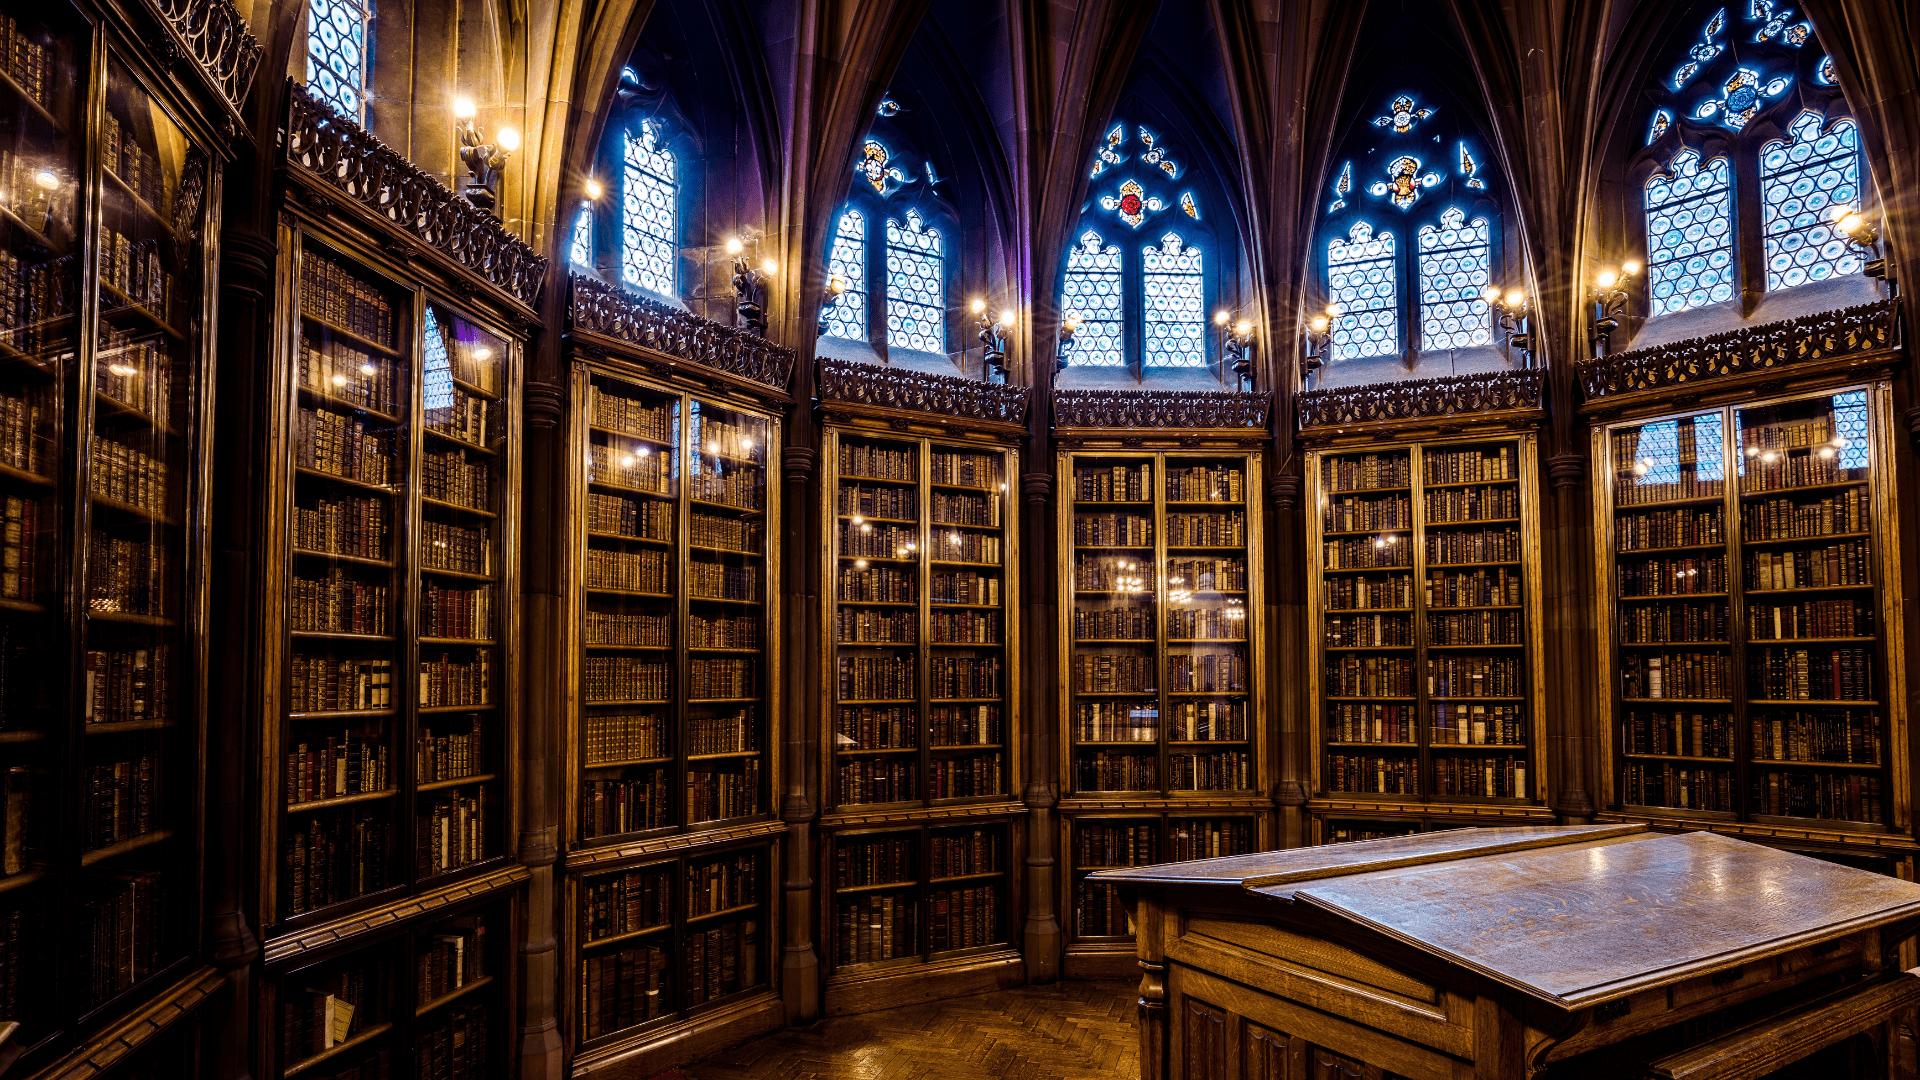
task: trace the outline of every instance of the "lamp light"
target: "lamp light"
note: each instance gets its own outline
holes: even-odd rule
[[[458,155],[470,175],[463,195],[474,205],[489,212],[495,208],[497,197],[496,187],[500,172],[509,156],[521,147],[520,133],[512,127],[502,127],[490,143],[477,125],[477,108],[470,98],[463,96],[454,99],[453,105],[459,148]]]
[[[1078,311],[1068,311],[1063,318],[1060,329],[1056,359],[1056,370],[1063,370],[1068,366],[1075,336],[1085,321]]]
[[[584,185],[584,192],[587,199],[592,200],[597,200],[603,195],[603,189],[600,183],[596,180],[589,178]]]
[[[1001,374],[1003,381],[1008,374],[1005,359],[1007,333],[1014,324],[1014,311],[1005,308],[989,315],[987,302],[982,298],[975,298],[970,306],[977,317],[978,339],[983,345],[983,369]]]
[[[1253,321],[1245,318],[1236,318],[1236,314],[1223,309],[1216,312],[1214,322],[1221,332],[1221,354],[1223,364],[1230,366],[1240,381],[1250,380],[1252,375]]]
[[[1595,275],[1589,288],[1589,298],[1592,305],[1590,337],[1595,359],[1604,356],[1610,349],[1611,334],[1619,329],[1619,320],[1625,311],[1630,298],[1627,284],[1640,273],[1641,265],[1637,260],[1627,260],[1617,269],[1610,267],[1603,268]]]
[[[1522,350],[1526,367],[1532,367],[1534,359],[1530,329],[1531,303],[1523,289],[1516,288],[1503,291],[1498,286],[1490,285],[1483,292],[1482,297],[1488,304],[1497,325],[1506,337],[1506,348]]]
[[[837,275],[830,275],[825,288],[822,303],[817,321],[817,336],[824,336],[828,333],[830,316],[839,296],[847,290],[848,284],[846,280]]]
[[[1879,247],[1880,235],[1878,227],[1850,204],[1834,204],[1829,211],[1829,220],[1840,237],[1864,259],[1863,273],[1870,277],[1885,279],[1887,275],[1887,262]]]
[[[762,233],[750,227],[727,239],[725,246],[727,253],[734,257],[732,279],[737,299],[737,308],[742,324],[753,333],[764,338],[767,332],[766,305],[767,282],[778,269],[778,261],[771,257],[762,258],[758,266],[750,263],[747,256],[749,246],[758,254]]]
[[[1309,319],[1305,353],[1300,370],[1303,383],[1327,362],[1333,323],[1345,310],[1338,302],[1328,304],[1322,313]]]

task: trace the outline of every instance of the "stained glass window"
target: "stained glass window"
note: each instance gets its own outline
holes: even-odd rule
[[[1685,148],[1674,156],[1670,173],[1654,173],[1646,182],[1644,199],[1649,253],[1648,268],[1653,316],[1669,314],[1731,299],[1735,290],[1728,160],[1722,156],[1703,163],[1698,152]]]
[[[1788,139],[1767,142],[1762,148],[1760,165],[1767,289],[1771,291],[1860,272],[1864,264],[1859,254],[1833,229],[1829,215],[1835,205],[1857,209],[1860,204],[1860,159],[1856,125],[1849,119],[1838,120],[1822,134],[1817,113],[1803,111],[1788,128]]]
[[[1467,221],[1461,208],[1451,206],[1443,211],[1438,225],[1428,224],[1418,229],[1421,349],[1426,350],[1449,350],[1485,345],[1491,341],[1490,307],[1481,294],[1490,282],[1490,225],[1484,216]]]
[[[1071,360],[1074,365],[1118,367],[1124,363],[1121,253],[1117,246],[1102,246],[1102,237],[1090,229],[1083,233],[1078,244],[1070,250],[1063,282],[1061,305],[1063,314],[1077,314],[1082,321],[1072,346]]]
[[[1870,444],[1867,420],[1867,393],[1863,390],[1839,393],[1833,397],[1835,436],[1840,442],[1839,467],[1843,469],[1867,468],[1870,463]]]
[[[570,242],[569,260],[572,264],[584,267],[593,266],[592,233],[593,219],[591,205],[582,205],[576,216]]]
[[[1330,330],[1336,360],[1398,353],[1395,239],[1391,232],[1376,232],[1367,221],[1355,222],[1346,238],[1336,237],[1329,241],[1327,257],[1331,298],[1341,311]]]
[[[677,166],[671,150],[659,145],[662,133],[653,119],[642,120],[637,133],[631,130],[625,133],[623,204],[623,279],[628,283],[664,296],[677,296],[675,266],[677,255]]]
[[[829,274],[845,283],[846,288],[827,311],[827,336],[857,341],[868,341],[867,268],[867,229],[865,216],[858,209],[847,209],[840,215],[829,257]]]
[[[887,220],[887,313],[889,346],[939,353],[945,353],[945,324],[944,259],[941,232],[926,228],[917,211],[909,209],[905,226],[893,219]]]
[[[1204,367],[1206,360],[1206,323],[1201,251],[1186,245],[1177,233],[1167,232],[1158,245],[1145,247],[1143,253],[1144,316],[1143,321],[1143,367]]]
[[[309,89],[341,115],[357,122],[363,122],[368,70],[368,27],[371,17],[370,5],[353,0],[309,0],[306,81]]]

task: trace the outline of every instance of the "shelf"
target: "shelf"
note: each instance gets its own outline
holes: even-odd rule
[[[928,878],[928,884],[935,885],[968,881],[1000,878],[1005,876],[1006,872],[1002,870],[994,870],[963,874]]]
[[[1739,542],[1742,547],[1789,545],[1825,541],[1835,541],[1853,539],[1869,539],[1872,534],[1868,532],[1850,532],[1846,533],[1823,534],[1799,537],[1752,539],[1742,538]]]
[[[1247,739],[1219,740],[1188,740],[1168,739],[1168,745],[1201,748],[1215,746],[1245,746],[1250,744],[1251,740]]]
[[[378,342],[346,328],[329,322],[310,314],[302,313],[302,320],[309,328],[321,330],[347,343],[370,352],[394,359],[405,359],[404,353],[395,348]]]
[[[392,635],[381,635],[340,632],[297,630],[289,630],[289,638],[308,640],[318,640],[344,642],[373,643],[391,642],[395,640]]]
[[[1151,637],[1143,639],[1074,639],[1074,645],[1153,645],[1157,639]]]
[[[423,565],[419,566],[420,573],[465,580],[489,583],[493,583],[495,579],[495,574],[456,570]]]
[[[1523,696],[1465,695],[1456,695],[1428,694],[1429,700],[1436,703],[1501,702],[1521,702],[1529,700]]]
[[[889,556],[859,555],[841,554],[836,557],[842,562],[855,561],[853,562],[885,563],[903,565],[917,566],[920,561],[916,558],[909,558]]]
[[[283,1068],[281,1075],[283,1080],[289,1080],[296,1075],[322,1063],[372,1041],[374,1039],[385,1034],[392,1029],[392,1024],[383,1022],[368,1028],[364,1031],[320,1053],[294,1063]]]
[[[5,876],[0,878],[0,894],[29,886],[48,877],[47,872],[36,870],[27,870]]]
[[[493,976],[482,975],[439,997],[416,1007],[415,1017],[423,1016],[441,1007],[457,1000],[493,982]]]
[[[757,911],[761,906],[758,901],[750,903],[700,914],[687,914],[685,922],[690,923]]]
[[[389,560],[349,555],[295,547],[290,549],[293,555],[388,569],[393,568],[395,564]]]
[[[1409,493],[1413,490],[1411,486],[1399,486],[1395,487],[1361,488],[1344,489],[1336,488],[1328,488],[1323,494],[1330,496],[1338,495],[1359,494]]]
[[[1519,484],[1519,477],[1501,479],[1464,481],[1436,482],[1431,481],[1423,482],[1422,486],[1423,490],[1472,487],[1496,485]]]
[[[178,524],[174,520],[162,513],[155,512],[132,504],[126,503],[97,494],[90,494],[89,500],[96,509],[108,511],[122,517],[168,527]]]
[[[1843,584],[1812,586],[1803,586],[1786,589],[1746,589],[1744,595],[1767,595],[1800,594],[1846,590],[1869,590],[1875,587],[1873,583],[1862,583],[1860,584]]]
[[[427,706],[420,706],[417,711],[421,715],[444,714],[453,714],[467,712],[491,710],[496,707],[493,703],[478,703],[474,704]]]
[[[851,523],[857,518],[862,523],[917,525],[919,524],[918,518],[891,518],[854,514],[842,513],[836,516],[838,520]]]
[[[1731,699],[1692,698],[1633,698],[1621,697],[1622,705],[1634,706],[1645,705],[1680,704],[1707,704],[1732,705]]]
[[[1323,651],[1338,652],[1363,651],[1414,651],[1417,647],[1413,645],[1342,645],[1322,644]]]
[[[494,519],[498,517],[497,513],[485,509],[429,497],[423,495],[420,500],[423,507],[447,511],[489,519]]]
[[[686,545],[689,550],[725,555],[758,558],[764,558],[765,552],[755,551],[733,548],[711,546],[695,544]]]
[[[487,646],[498,644],[497,640],[492,638],[456,638],[423,636],[416,639],[420,645]]]
[[[979,743],[977,744],[935,744],[928,747],[931,752],[939,753],[944,752],[972,752],[1004,749],[1001,743]]]
[[[499,456],[497,451],[484,445],[473,443],[428,424],[422,424],[421,431],[427,436],[463,450],[495,457]]]
[[[1618,643],[1621,649],[1663,649],[1681,647],[1690,648],[1694,647],[1725,648],[1730,643],[1722,640],[1703,640],[1701,641],[1667,641],[1657,642],[1623,641]]]
[[[1078,740],[1073,744],[1077,747],[1126,747],[1151,749],[1158,747],[1158,737],[1146,740],[1104,741],[1094,741]]]
[[[1866,485],[1870,483],[1870,479],[1857,479],[1794,487],[1775,488],[1762,490],[1746,490],[1743,483],[1739,498],[1743,501],[1768,497],[1820,491],[1829,491]]]
[[[625,942],[672,929],[672,924],[669,922],[595,939],[586,940],[581,944],[586,948],[596,948]]]
[[[1621,757],[1636,760],[1694,763],[1699,763],[1732,766],[1736,759],[1728,758],[1668,755],[1634,752],[1623,752]]]
[[[933,697],[928,699],[930,704],[989,704],[1002,702],[1000,697],[955,697],[949,698]]]
[[[0,745],[9,744],[16,744],[40,741],[45,738],[44,733],[38,730],[22,729],[20,730],[0,730]],[[98,727],[108,727],[117,725],[90,725],[89,730]]]
[[[133,837],[112,845],[87,851],[82,856],[80,862],[83,867],[90,867],[132,852],[167,841],[173,836],[172,831],[163,829]]]
[[[892,889],[911,887],[916,887],[920,884],[916,878],[908,880],[870,884],[866,885],[836,886],[834,890],[835,894],[871,892]]]
[[[1410,614],[1415,612],[1416,608],[1332,608],[1325,610],[1325,614],[1341,616],[1375,614]]]
[[[752,606],[761,606],[761,601],[752,599],[732,598],[690,594],[688,599],[694,602],[730,604]]]
[[[833,603],[840,606],[885,607],[917,607],[917,600],[874,601],[834,600]],[[989,610],[998,610],[998,606],[968,605],[951,605],[958,607],[985,607]]]
[[[1724,551],[1727,545],[1724,541],[1719,543],[1686,545],[1669,547],[1617,550],[1613,553],[1616,558],[1681,552],[1696,551]]]
[[[593,425],[588,425],[588,432],[630,439],[656,446],[669,449],[677,449],[677,444],[646,435]]]
[[[832,643],[838,646],[845,646],[857,648],[901,648],[906,649],[917,648],[919,643],[911,641],[904,642],[886,641],[858,641],[836,640]]]
[[[667,763],[675,760],[672,756],[614,761],[589,761],[582,767],[589,769],[624,768]]]
[[[1660,602],[1683,601],[1702,599],[1726,599],[1729,594],[1722,592],[1717,593],[1689,593],[1642,595],[1637,594],[1629,595],[1620,595],[1616,599],[1622,602]]]
[[[763,752],[758,750],[748,750],[746,751],[737,751],[701,754],[688,754],[685,760],[692,761],[739,759],[751,758],[760,756]],[[755,701],[759,699],[737,699],[742,701],[749,700]]]
[[[1447,643],[1430,643],[1425,647],[1429,649],[1452,650],[1507,649],[1526,648],[1526,643],[1520,642],[1510,642],[1508,643],[1471,643],[1467,644]]]
[[[842,481],[882,483],[899,486],[912,487],[918,486],[919,481],[915,479],[901,479],[840,474],[837,479]]]
[[[931,557],[928,561],[931,566],[955,566],[981,568],[1001,569],[1003,565],[999,562],[979,562],[956,560],[933,559]]]
[[[1157,697],[1159,691],[1155,689],[1145,689],[1133,691],[1116,691],[1094,692],[1071,691],[1071,696],[1085,698],[1118,698],[1123,697],[1130,698]]]
[[[1466,605],[1452,606],[1428,605],[1428,613],[1439,613],[1473,611],[1520,610],[1523,605]]]
[[[1351,702],[1410,702],[1419,700],[1416,696],[1384,696],[1380,695],[1358,696],[1323,695],[1323,700],[1328,701]]]
[[[162,418],[157,418],[138,408],[96,389],[94,396],[96,421],[102,418],[133,421],[167,437],[178,437],[178,433]]]
[[[1378,743],[1366,742],[1327,742],[1322,745],[1330,748],[1351,749],[1418,749],[1420,744],[1415,742]]]
[[[1699,506],[1725,504],[1725,495],[1715,495],[1713,496],[1696,496],[1673,499],[1623,503],[1617,502],[1613,507],[1614,513],[1652,508],[1686,506]]]
[[[1411,525],[1406,526],[1339,531],[1324,531],[1320,534],[1322,538],[1355,537],[1369,537],[1373,536],[1410,534],[1414,531]]]
[[[303,382],[299,387],[300,394],[320,405],[355,412],[394,426],[403,424],[401,418],[386,411],[339,397]]]
[[[633,597],[653,599],[674,599],[674,593],[657,593],[634,590],[617,589],[606,587],[584,586],[583,591],[589,594]]]
[[[8,599],[0,599],[0,611],[9,611],[22,613],[37,614],[46,613],[49,609],[44,605],[24,600]]]
[[[1410,573],[1414,567],[1410,563],[1361,567],[1320,567],[1321,574],[1352,574],[1389,573],[1395,571],[1404,571]]]
[[[1525,753],[1529,748],[1528,744],[1468,743],[1454,743],[1435,741],[1430,741],[1428,745],[1430,750],[1436,753],[1444,751],[1493,752],[1510,752]]]
[[[586,481],[589,488],[608,491],[625,495],[637,495],[652,499],[668,501],[677,501],[677,493],[633,487],[591,477]]]
[[[497,776],[491,772],[435,781],[422,782],[415,785],[415,792],[428,792],[493,781]]]
[[[501,400],[498,392],[486,389],[474,383],[462,379],[456,376],[449,375],[449,380],[454,386],[471,394],[489,401],[497,401]]]
[[[177,626],[177,621],[171,618],[128,612],[121,612],[89,609],[85,615],[93,622],[160,628]]]
[[[1781,645],[1834,643],[1857,644],[1870,644],[1878,642],[1876,637],[1821,637],[1799,638],[1747,638],[1748,645],[1764,647]]]
[[[397,793],[397,789],[389,788],[380,791],[333,797],[301,803],[286,804],[284,808],[285,812],[291,814],[322,810],[333,807],[371,802],[390,798]]]
[[[720,510],[742,515],[757,516],[764,515],[765,509],[718,502],[713,502],[697,499],[689,498],[688,503],[693,507],[712,510]]]
[[[398,494],[398,488],[388,485],[380,485],[305,466],[294,466],[295,477],[305,477],[329,483],[389,496]]]
[[[111,299],[118,306],[110,306],[102,302],[101,315],[133,315],[134,320],[162,333],[176,342],[185,342],[185,335],[147,307],[103,278],[99,278],[98,282],[103,297]]]
[[[647,705],[666,705],[674,703],[669,699],[626,699],[622,700],[583,700],[583,705],[590,708],[621,707]]]
[[[1864,763],[1788,760],[1768,758],[1754,758],[1749,761],[1751,766],[1761,766],[1768,767],[1779,766],[1824,769],[1852,769],[1866,771],[1878,770],[1887,767],[1881,763]]]
[[[638,652],[674,652],[674,646],[668,645],[637,645],[615,644],[588,641],[583,643],[582,648],[594,650]]]
[[[1491,567],[1514,566],[1522,565],[1521,560],[1504,560],[1502,561],[1451,563],[1437,563],[1429,562],[1424,564],[1424,569],[1430,570],[1441,569],[1474,569]]]
[[[308,712],[290,712],[288,718],[295,721],[314,720],[331,721],[337,719],[369,718],[395,715],[398,711],[391,708],[344,710]]]
[[[1814,706],[1833,707],[1876,707],[1881,703],[1876,700],[1830,699],[1761,699],[1751,698],[1746,701],[1749,706],[1782,707]]]
[[[1516,516],[1508,518],[1482,518],[1436,521],[1428,521],[1424,524],[1428,527],[1450,527],[1474,525],[1501,524],[1517,524],[1522,520]]]
[[[1152,551],[1156,549],[1153,545],[1138,546],[1134,545],[1087,545],[1075,543],[1072,550],[1081,551]]]

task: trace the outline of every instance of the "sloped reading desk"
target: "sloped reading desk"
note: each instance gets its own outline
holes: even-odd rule
[[[1708,833],[1659,834],[1639,825],[1470,829],[1103,872],[1092,878],[1116,884],[1133,914],[1141,964],[1140,1024],[1143,1080],[1318,1080],[1336,1078],[1627,1080],[1740,1080],[1795,1065],[1791,1077],[1888,1076],[1890,1019],[1920,1005],[1920,976],[1899,970],[1897,944],[1920,928],[1920,885]]]

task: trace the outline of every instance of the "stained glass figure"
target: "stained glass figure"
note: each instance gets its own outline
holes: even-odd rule
[[[569,260],[573,265],[590,268],[593,264],[592,235],[592,209],[590,204],[583,204],[577,213],[570,240]]]
[[[1724,156],[1703,162],[1697,150],[1683,149],[1674,156],[1669,173],[1654,173],[1646,182],[1644,200],[1649,253],[1648,268],[1652,310],[1654,317],[1731,299],[1734,289],[1731,206],[1728,162]]]
[[[1388,115],[1374,118],[1372,122],[1376,126],[1383,128],[1391,128],[1395,133],[1402,134],[1410,132],[1417,123],[1434,115],[1437,109],[1418,105],[1409,95],[1400,95],[1391,103]]]
[[[1466,178],[1466,186],[1472,189],[1485,190],[1486,186],[1485,182],[1477,176],[1478,165],[1467,146],[1464,142],[1460,142],[1457,147],[1460,174]]]
[[[1490,307],[1481,294],[1490,282],[1490,228],[1487,218],[1477,217],[1468,222],[1461,208],[1450,206],[1443,211],[1438,225],[1428,224],[1418,229],[1421,349],[1426,350],[1450,350],[1486,345],[1491,341]]]
[[[1105,145],[1099,149],[1096,159],[1090,173],[1090,178],[1098,178],[1108,166],[1121,164],[1125,159],[1118,149],[1124,140],[1124,129],[1122,125],[1116,124],[1105,136]]]
[[[1142,162],[1154,166],[1171,178],[1177,177],[1177,165],[1166,156],[1165,147],[1158,145],[1156,137],[1144,127],[1138,127],[1138,137],[1147,150],[1139,157]]]
[[[1783,33],[1794,14],[1794,9],[1790,7],[1783,7],[1776,9],[1771,0],[1753,0],[1747,18],[1764,24],[1754,33],[1754,42],[1765,42]],[[1796,45],[1801,42],[1790,42]]]
[[[1206,362],[1206,323],[1201,251],[1185,246],[1179,234],[1168,231],[1157,245],[1149,245],[1143,249],[1143,367],[1204,367]]]
[[[364,122],[367,80],[367,30],[371,17],[370,5],[351,0],[309,0],[306,81],[309,89],[342,116],[359,123]]]
[[[1860,255],[1832,226],[1834,207],[1858,208],[1860,204],[1860,158],[1857,127],[1851,119],[1839,119],[1822,134],[1819,114],[1805,110],[1789,126],[1786,139],[1771,141],[1762,146],[1760,168],[1767,288],[1771,291],[1861,272],[1864,263]]]
[[[1333,186],[1336,199],[1328,208],[1329,215],[1347,206],[1347,197],[1351,192],[1353,187],[1352,168],[1351,160],[1343,163],[1342,169]]]
[[[892,155],[885,145],[874,139],[869,139],[864,142],[861,159],[855,166],[855,170],[866,179],[876,192],[884,196],[890,194],[900,186],[913,182],[915,178],[909,176],[892,163]]]
[[[889,346],[938,353],[945,353],[945,291],[943,242],[939,230],[926,228],[917,210],[907,210],[905,227],[892,218],[887,221],[887,313]]]
[[[1824,85],[1832,86],[1837,84],[1837,77],[1831,56],[1823,56],[1816,68],[1816,81]]]
[[[1415,157],[1404,155],[1396,158],[1387,165],[1389,180],[1376,182],[1367,190],[1376,197],[1390,197],[1396,207],[1404,211],[1413,206],[1419,198],[1422,188],[1431,187],[1441,182],[1442,178],[1438,172],[1420,173],[1421,161]]]
[[[622,194],[622,278],[629,284],[663,296],[676,297],[677,221],[677,162],[671,150],[659,145],[662,132],[656,121],[648,117],[640,122],[638,134],[630,128],[625,134],[624,179]]]
[[[1671,82],[1674,90],[1682,89],[1703,66],[1717,57],[1724,50],[1724,45],[1713,40],[1725,27],[1725,8],[1716,11],[1703,28],[1701,41],[1689,48],[1689,60],[1681,65],[1673,74]]]
[[[1198,220],[1200,216],[1195,199],[1191,191],[1187,191],[1180,194],[1179,203],[1181,208],[1190,218]]]
[[[884,96],[877,107],[877,116],[884,118],[890,118],[897,115],[901,112],[901,107],[897,101],[888,96]]]
[[[827,311],[827,336],[855,341],[868,341],[867,252],[867,220],[860,210],[849,208],[840,215],[829,255],[829,275],[845,284],[845,288]]]
[[[1330,330],[1334,359],[1344,359],[1396,354],[1399,350],[1397,334],[1397,299],[1394,237],[1391,232],[1375,232],[1370,224],[1362,220],[1353,224],[1346,238],[1334,237],[1329,242],[1327,256],[1330,295],[1338,313]]]
[[[1102,207],[1117,214],[1129,226],[1137,229],[1143,224],[1147,213],[1157,213],[1167,206],[1158,195],[1149,195],[1137,181],[1129,179],[1123,182],[1116,193],[1103,196],[1100,201]]]
[[[1789,45],[1797,48],[1803,46],[1811,36],[1811,28],[1808,22],[1800,22],[1789,27],[1782,33],[1782,40]]]
[[[1738,68],[1724,83],[1721,97],[1706,99],[1697,105],[1693,114],[1696,119],[1718,119],[1719,123],[1736,132],[1742,130],[1766,102],[1781,95],[1791,83],[1791,76],[1780,76],[1764,81],[1758,73],[1748,68]]]
[[[1660,139],[1670,127],[1673,121],[1673,115],[1669,109],[1661,108],[1655,111],[1650,125],[1646,143],[1651,145]]]
[[[1071,362],[1076,365],[1110,367],[1123,366],[1124,352],[1121,251],[1117,246],[1102,246],[1102,238],[1095,230],[1087,230],[1069,253],[1062,291],[1061,308],[1063,314],[1077,314],[1082,320],[1074,339]]]

